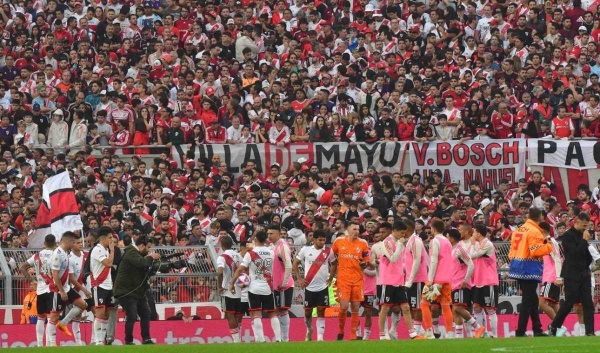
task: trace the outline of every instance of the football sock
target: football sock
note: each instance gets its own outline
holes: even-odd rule
[[[281,335],[283,343],[284,342],[288,342],[289,340],[290,319],[289,315],[289,311],[285,310],[285,312],[279,314],[278,319],[280,323]]]
[[[340,311],[338,315],[339,323],[339,334],[343,335],[345,330],[345,325],[347,317],[347,313],[345,311],[341,310]]]
[[[264,334],[263,329],[262,318],[258,317],[253,319],[252,323],[252,327],[254,332],[255,340],[257,342],[264,342]]]
[[[360,317],[358,312],[352,312],[351,315],[351,339],[355,339],[356,337],[356,330],[360,323]]]
[[[274,316],[270,319],[271,323],[272,329],[274,333],[274,337],[275,341],[281,342],[282,340],[282,335],[280,319],[276,316]]]
[[[82,310],[76,306],[73,306],[72,308],[60,322],[61,324],[65,325],[65,326],[69,324],[73,319],[81,314]]]
[[[456,324],[454,329],[455,333],[455,338],[460,339],[464,338],[463,324]]]
[[[319,341],[323,341],[324,337],[325,327],[325,318],[317,318],[317,340]]]
[[[37,345],[38,347],[42,347],[45,345],[44,344],[45,322],[46,318],[38,317],[36,325],[36,333]]]
[[[72,322],[72,327],[73,335],[77,344],[80,345],[83,343],[81,339],[81,336],[80,323],[79,319],[74,319]]]
[[[429,301],[424,300],[421,302],[422,320],[423,330],[430,330],[433,326],[433,322],[431,310]]]
[[[447,333],[449,333],[453,332],[453,315],[452,310],[450,304],[442,304],[442,313],[444,317],[445,327]]]
[[[56,326],[57,322],[56,322],[49,320],[47,325],[46,328],[46,346],[48,347],[52,347],[56,346]]]
[[[498,337],[498,318],[495,309],[486,309],[490,324],[491,330],[491,335],[494,337]]]
[[[371,330],[371,328],[365,328],[364,331],[363,340],[368,340],[370,336]]]

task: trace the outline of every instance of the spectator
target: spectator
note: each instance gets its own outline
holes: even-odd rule
[[[68,125],[64,120],[64,114],[62,109],[56,109],[52,114],[52,121],[49,129],[48,134],[47,144],[52,148],[62,151],[68,143],[69,134],[69,130]]]
[[[318,116],[316,120],[315,126],[310,131],[310,142],[329,142],[331,139],[331,135],[329,129],[326,124],[324,117]],[[276,142],[270,142],[273,143],[278,143]]]
[[[22,308],[20,324],[35,324],[37,321],[37,292],[36,294],[37,286],[37,280],[32,280],[29,284],[29,291],[23,300],[23,306]]]

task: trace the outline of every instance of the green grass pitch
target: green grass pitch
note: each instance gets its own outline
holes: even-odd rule
[[[305,342],[249,344],[209,344],[193,347],[185,347],[178,345],[130,346],[74,347],[40,348],[43,352],[52,353],[59,353],[68,351],[75,352],[109,353],[117,351],[123,353],[180,353],[191,348],[206,353],[279,353],[283,351],[290,352],[327,353],[341,352],[348,353],[389,353],[399,349],[404,352],[445,353],[559,353],[600,352],[600,340],[596,337],[571,337],[567,338],[541,337],[539,338],[478,339],[411,341],[406,340],[392,341],[354,341],[332,342]],[[8,351],[18,353],[30,353],[37,348],[19,348]]]

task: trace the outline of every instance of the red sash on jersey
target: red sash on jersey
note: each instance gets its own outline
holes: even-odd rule
[[[322,265],[326,263],[330,253],[331,249],[326,247],[326,248],[322,250],[320,254],[316,257],[311,266],[307,274],[305,279],[308,284],[310,284],[322,266]]]
[[[63,274],[60,279],[61,283],[63,286],[63,288],[68,281],[69,275],[69,267],[67,263],[67,268]],[[58,288],[55,283],[53,279],[51,279],[51,281],[49,284],[50,290],[53,292],[58,292]]]
[[[84,252],[83,257],[81,268],[81,269],[78,279],[77,277],[77,282],[81,284],[83,284],[83,277],[85,265],[89,256],[89,252]]]
[[[105,267],[97,278],[94,277],[93,272],[90,274],[91,284],[92,287],[97,287],[105,281],[110,273],[111,267]]]
[[[278,131],[279,134],[276,139],[276,143],[282,142],[285,138],[286,138],[287,134],[285,127],[281,130],[283,131]]]
[[[232,257],[224,253],[220,255],[224,258],[226,266],[231,270],[232,274],[232,276],[236,269],[234,265],[235,265],[234,261]]]
[[[243,224],[237,224],[234,230],[234,235],[235,233],[238,242],[244,242],[246,237],[246,226]]]
[[[51,277],[46,274],[42,272],[43,268],[43,264],[39,255],[39,253],[36,253],[34,257],[34,262],[35,260],[38,264],[39,275],[43,278],[45,283],[48,285],[50,285],[53,281]]]
[[[266,272],[264,267],[263,261],[262,257],[252,250],[248,252],[250,255],[252,261],[256,266],[261,268],[262,269],[261,273],[271,289],[273,289],[273,279],[271,271]]]

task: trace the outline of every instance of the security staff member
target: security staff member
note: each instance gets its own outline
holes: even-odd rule
[[[570,313],[575,303],[580,302],[582,304],[586,336],[594,336],[594,306],[592,298],[591,277],[590,266],[593,260],[592,256],[588,249],[588,241],[592,239],[591,235],[587,230],[590,222],[590,218],[588,214],[581,212],[576,218],[573,227],[564,233],[562,243],[564,259],[561,275],[563,279],[565,290],[565,300],[561,305],[559,310],[554,320],[549,326],[549,331],[550,335],[557,335],[558,328],[561,328],[567,315]],[[565,333],[559,332],[558,337]]]
[[[150,334],[150,310],[146,296],[146,291],[149,287],[148,280],[148,270],[152,265],[153,261],[160,259],[160,255],[156,253],[148,254],[149,247],[151,243],[146,236],[140,236],[137,240],[126,247],[120,264],[118,268],[113,290],[113,295],[118,299],[126,314],[125,335],[125,344],[133,345],[133,329],[139,315],[140,320],[141,332],[143,344],[153,344]]]
[[[543,256],[548,255],[553,249],[551,243],[545,239],[539,224],[543,220],[542,211],[536,208],[530,209],[527,221],[513,232],[511,236],[511,249],[509,255],[510,262],[509,277],[517,280],[518,284],[522,291],[522,302],[519,314],[518,325],[515,335],[517,337],[524,337],[529,318],[531,318],[534,337],[547,336],[542,329],[538,311],[539,301],[537,290],[539,283],[541,282],[543,270]]]

